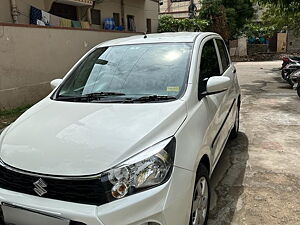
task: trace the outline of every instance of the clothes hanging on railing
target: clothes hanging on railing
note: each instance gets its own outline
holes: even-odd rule
[[[50,26],[52,26],[59,27],[60,25],[60,17],[50,14]]]
[[[89,22],[85,21],[74,21],[64,18],[56,16],[44,11],[34,7],[35,6],[30,6],[30,24],[32,24],[41,26],[45,26],[64,27],[68,27],[81,28],[90,29],[90,25]]]
[[[41,21],[42,19],[42,10],[36,8],[32,6],[30,8],[30,24],[34,24],[36,25],[38,24],[38,20]]]
[[[108,18],[104,19],[104,29],[109,30],[114,30],[115,28],[115,23],[113,18]]]
[[[48,12],[42,11],[42,20],[46,26],[49,26],[50,24],[50,14]]]
[[[72,27],[77,28],[82,28],[81,23],[78,21],[73,21],[72,19]]]
[[[90,29],[90,25],[89,22],[85,21],[81,21],[80,24],[81,22],[81,27],[85,29]]]
[[[72,21],[68,19],[62,18],[60,18],[60,26],[63,27],[72,27]]]

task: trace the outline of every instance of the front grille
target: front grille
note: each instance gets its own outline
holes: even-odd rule
[[[109,195],[106,194],[105,189],[106,182],[104,182],[99,179],[87,179],[83,180],[71,179],[64,180],[62,179],[46,178],[42,177],[43,181],[48,185],[44,189],[48,192],[40,198],[46,198],[60,200],[70,202],[86,204],[99,206],[108,202]],[[37,196],[39,195],[34,191],[35,187],[33,183],[37,181],[40,177],[25,174],[10,170],[0,165],[0,188],[13,191],[27,194]]]

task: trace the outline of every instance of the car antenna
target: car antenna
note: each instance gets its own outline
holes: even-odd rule
[[[144,39],[148,38],[147,37],[147,32],[144,32]]]

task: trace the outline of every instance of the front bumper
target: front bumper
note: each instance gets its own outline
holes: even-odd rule
[[[149,222],[154,222],[161,225],[183,225],[188,224],[194,183],[194,174],[190,171],[178,167],[174,167],[172,175],[169,181],[158,187],[106,204],[100,206],[96,206],[73,203],[43,198],[0,189],[0,202],[8,203],[39,212],[57,216],[88,225],[143,225]]]

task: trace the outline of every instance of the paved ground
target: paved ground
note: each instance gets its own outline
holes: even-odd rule
[[[242,91],[241,127],[239,137],[235,140],[229,142],[212,177],[212,204],[209,225],[295,225],[300,224],[300,106],[300,100],[295,91],[290,89],[288,84],[280,79],[280,61],[274,62],[257,62],[237,63],[238,76]]]

